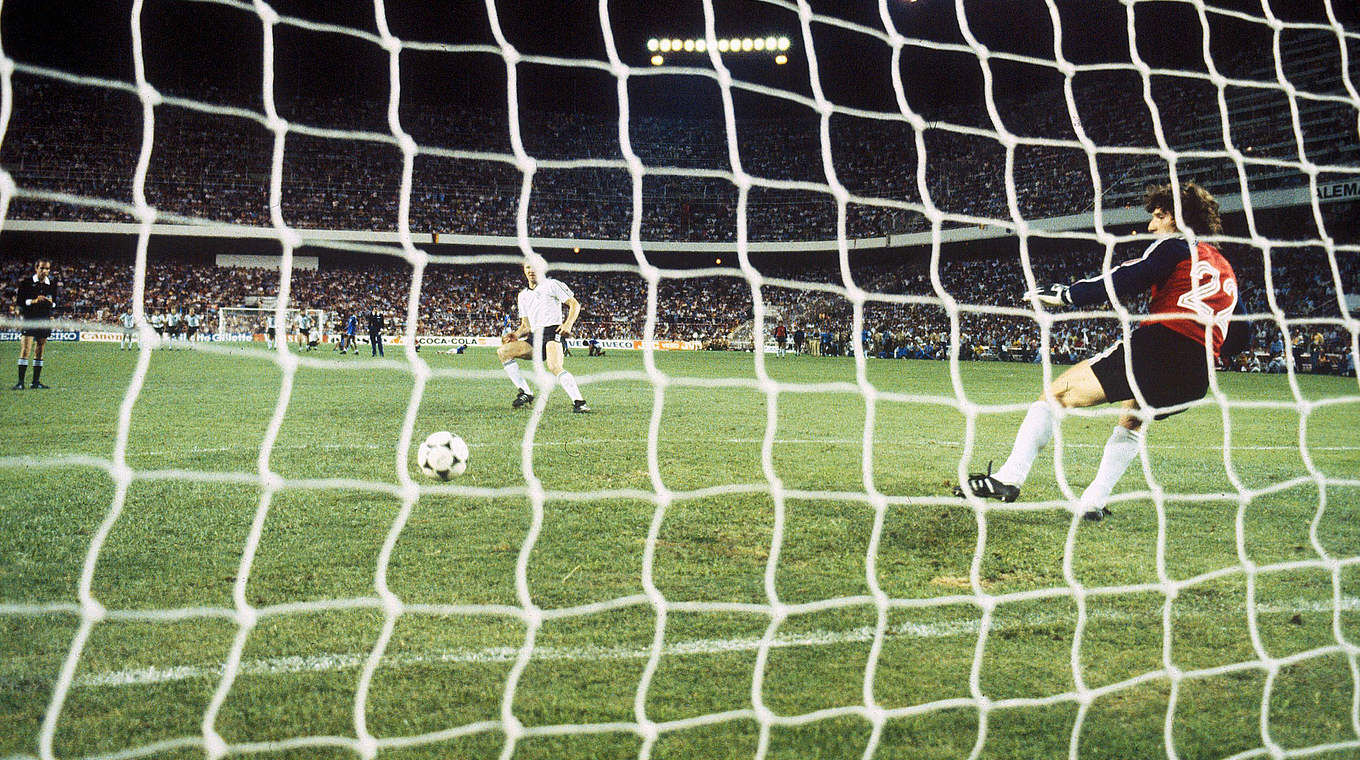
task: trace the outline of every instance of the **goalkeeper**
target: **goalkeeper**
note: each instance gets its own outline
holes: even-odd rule
[[[1219,355],[1232,356],[1249,347],[1251,324],[1230,318],[1244,312],[1238,298],[1238,285],[1231,266],[1215,246],[1195,238],[1222,233],[1218,202],[1206,190],[1189,181],[1179,191],[1180,212],[1188,231],[1177,227],[1172,184],[1148,187],[1144,207],[1151,215],[1147,231],[1160,237],[1139,257],[1110,270],[1108,277],[1115,294],[1122,299],[1150,290],[1150,319],[1134,329],[1126,345],[1122,340],[1093,358],[1082,361],[1059,376],[1029,408],[1007,460],[996,473],[972,473],[965,484],[953,488],[956,496],[972,495],[1015,502],[1039,451],[1051,440],[1054,423],[1053,407],[1074,408],[1121,402],[1123,413],[1106,443],[1096,477],[1081,495],[1077,508],[1087,520],[1099,520],[1110,513],[1104,506],[1114,487],[1138,453],[1144,414],[1140,402],[1146,402],[1157,420],[1184,410],[1190,403],[1203,397],[1208,387],[1208,374]],[[1104,275],[1065,285],[1052,285],[1025,293],[1033,303],[1050,307],[1095,305],[1108,299]]]

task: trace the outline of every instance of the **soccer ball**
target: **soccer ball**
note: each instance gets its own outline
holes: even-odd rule
[[[467,444],[462,438],[447,431],[439,431],[428,436],[420,446],[417,453],[417,463],[420,470],[426,475],[444,480],[465,473],[470,452]]]

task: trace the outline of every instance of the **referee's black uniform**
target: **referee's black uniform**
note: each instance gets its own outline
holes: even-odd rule
[[[371,348],[371,356],[384,356],[383,343],[381,333],[384,325],[383,314],[376,312],[370,312],[367,316],[367,325]]]
[[[51,319],[57,288],[50,275],[44,277],[34,274],[24,278],[18,286],[16,302],[22,319],[26,321],[43,321]],[[14,388],[22,388],[28,366],[32,364],[34,370],[32,383],[35,388],[42,387],[40,380],[42,361],[40,355],[32,360],[20,357],[18,367],[18,382]],[[51,328],[44,326],[33,326],[23,330],[22,335],[44,343],[51,334]],[[44,301],[34,300],[44,296],[48,299]]]
[[[21,317],[25,320],[47,320],[51,318],[53,305],[56,295],[56,286],[49,277],[40,279],[35,274],[24,279],[19,285],[17,301]],[[45,327],[36,327],[23,330],[24,335],[45,339],[50,336],[51,330]],[[33,302],[39,296],[45,296],[49,301]]]

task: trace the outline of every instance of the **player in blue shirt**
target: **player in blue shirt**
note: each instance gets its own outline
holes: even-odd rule
[[[354,355],[358,353],[356,338],[358,319],[356,314],[351,314],[346,320],[342,339],[341,352],[344,354],[346,347],[352,348]]]

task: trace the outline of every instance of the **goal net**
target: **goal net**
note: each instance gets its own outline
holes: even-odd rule
[[[262,331],[384,307],[403,345],[383,358],[304,355],[284,340],[272,349],[119,354],[49,342],[48,380],[75,393],[17,393],[0,418],[17,435],[0,453],[6,527],[0,553],[0,758],[209,756],[512,757],[1345,757],[1360,752],[1360,397],[1355,378],[1360,288],[1360,20],[1353,2],[952,2],[688,4],[673,17],[623,3],[471,5],[454,14],[382,3],[295,16],[264,2],[198,1],[135,5],[107,25],[131,34],[98,55],[135,64],[128,72],[57,68],[23,42],[49,25],[8,7],[0,71],[0,221],[6,236],[109,232],[135,236],[128,264],[100,255],[55,255],[70,314],[129,305],[138,325],[157,303],[233,303],[262,287],[260,270],[214,270],[163,246],[186,227],[223,239],[265,241],[279,256],[272,309],[219,307],[219,333]],[[1141,435],[1116,439],[1121,406],[1031,406],[1063,373],[1144,327],[1156,294],[1118,292],[1119,267],[1149,249],[1145,187],[1194,181],[1218,197],[1226,228],[1200,238],[1230,261],[1255,343],[1218,369],[1205,351],[1206,393],[1176,408],[1141,409]],[[487,344],[514,325],[524,263],[567,285],[584,309],[573,333],[610,349],[600,358],[575,347],[565,366],[595,412],[574,416],[544,353],[521,361],[532,402],[512,410],[513,359],[417,351],[421,337]],[[953,489],[1005,458],[1017,436],[1049,440],[1013,501]],[[420,476],[413,455],[424,436],[444,429],[468,439],[468,474],[445,483]],[[1097,304],[1048,306],[1027,292],[1095,276],[1111,298]],[[1127,470],[1091,521],[1081,496],[1119,445]],[[6,282],[31,278],[32,256],[6,246]],[[53,430],[77,397],[88,424]],[[292,265],[304,246],[328,264],[313,272]],[[226,73],[191,61],[261,60]]]

